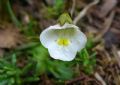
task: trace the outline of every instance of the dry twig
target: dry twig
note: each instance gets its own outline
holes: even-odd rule
[[[85,16],[89,8],[90,8],[95,5],[100,1],[98,0],[94,0],[94,1],[86,6],[78,15],[79,16],[76,16],[73,22],[75,24],[77,24],[79,20]]]
[[[107,85],[101,76],[96,72],[94,75],[96,79],[100,82],[101,82],[102,85]]]
[[[75,10],[75,8],[76,0],[72,0],[73,2],[72,7],[70,13],[72,17]]]
[[[112,52],[117,62],[119,67],[120,67],[120,58],[118,52],[117,54],[117,50],[116,46],[113,45],[112,48]]]

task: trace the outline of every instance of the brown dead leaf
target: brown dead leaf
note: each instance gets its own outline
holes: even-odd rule
[[[9,25],[7,26],[3,27],[5,28],[1,27],[0,28],[0,48],[13,48],[22,43],[22,39],[23,40],[21,35],[18,29],[13,26]]]

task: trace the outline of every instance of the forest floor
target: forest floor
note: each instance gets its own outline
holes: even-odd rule
[[[96,63],[91,74],[87,74],[78,64],[78,63],[73,65],[72,68],[68,69],[64,66],[62,62],[56,61],[55,60],[52,64],[53,60],[52,60],[48,62],[50,64],[51,68],[47,67],[47,66],[46,62],[44,59],[40,61],[38,65],[39,65],[43,68],[36,68],[41,70],[39,75],[38,72],[34,74],[33,70],[32,72],[31,70],[35,69],[34,62],[36,66],[35,58],[39,59],[38,57],[32,58],[30,57],[36,55],[36,50],[37,52],[40,50],[44,51],[44,49],[40,48],[41,49],[34,47],[39,44],[39,36],[41,32],[42,31],[46,28],[57,23],[57,19],[63,12],[67,12],[72,15],[71,16],[73,20],[74,20],[85,7],[90,6],[88,5],[94,1],[92,0],[16,0],[4,1],[0,0],[0,55],[2,60],[0,61],[0,75],[4,74],[9,77],[5,77],[0,76],[0,85],[59,85],[57,84],[64,85],[62,84],[69,85],[120,85],[120,1],[118,0],[100,0],[99,3],[92,6],[87,9],[87,11],[81,19],[76,22],[76,25],[80,27],[82,31],[86,34],[89,40],[88,40],[90,44],[88,47],[91,56],[95,56]],[[66,75],[67,76],[69,77],[71,73],[69,71],[67,75],[67,73],[63,72],[63,75],[57,75],[61,72],[64,71],[68,71],[70,70],[74,71],[73,72],[73,77],[67,79]],[[16,68],[16,73],[12,73],[10,75],[6,73],[4,73],[8,71],[8,73],[11,71],[4,69],[5,66],[13,69],[12,72],[13,72]],[[40,54],[36,56],[49,56],[46,54],[48,53],[44,54]],[[59,66],[57,67],[61,69],[54,68],[54,66]],[[15,77],[18,72],[19,77]],[[11,82],[11,84],[7,84],[6,82]],[[12,67],[11,65],[9,66],[12,62]],[[66,77],[66,79],[63,78]],[[76,62],[78,61],[73,61]],[[57,65],[52,65],[55,64]],[[26,78],[25,80],[23,79]]]

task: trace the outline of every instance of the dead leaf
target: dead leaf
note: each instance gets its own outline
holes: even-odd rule
[[[17,28],[13,27],[15,26],[8,25],[8,26],[3,27],[5,28],[1,27],[0,28],[0,48],[13,48],[17,46],[17,45],[22,43],[22,36]]]

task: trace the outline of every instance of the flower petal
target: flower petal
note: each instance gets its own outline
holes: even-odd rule
[[[87,42],[87,38],[86,35],[79,30],[76,29],[76,33],[74,33],[74,34],[71,38],[72,44],[73,42],[74,48],[76,46],[78,51],[79,51],[84,48]]]
[[[66,23],[62,28],[64,32],[61,33],[62,37],[63,37],[67,38],[71,40],[71,44],[72,42],[73,44],[72,43],[73,47],[79,51],[85,47],[87,40],[87,38],[85,34],[79,30],[79,26],[78,28],[77,26],[72,24],[68,24]]]
[[[55,26],[51,26],[45,29],[40,35],[40,40],[43,46],[45,46],[47,49],[49,47],[51,43],[55,42],[55,41],[57,38],[58,37],[56,32],[53,30],[57,28],[58,29],[60,29],[60,26],[58,25],[53,25]]]
[[[71,30],[72,33],[72,30],[74,30],[74,28],[78,28],[78,27],[72,24],[69,24],[67,23],[62,26],[59,25],[59,24],[51,26],[45,29],[40,35],[40,40],[43,46],[47,48],[54,42],[58,39],[58,37],[64,36],[63,37],[67,36],[66,32],[68,30],[68,32],[70,32],[69,30]],[[70,33],[69,34],[72,35]],[[68,35],[68,36],[69,36],[70,35]],[[66,30],[66,31],[65,31],[65,30]]]
[[[67,23],[61,28],[69,31],[67,31],[63,34],[66,34],[62,36],[66,37],[66,35],[68,39],[69,38],[73,44],[72,44],[74,48],[78,50],[79,51],[84,48],[87,42],[87,38],[85,34],[84,33],[80,31],[79,27],[77,27],[77,26],[72,24],[68,24]],[[68,30],[69,29],[67,28],[72,29],[70,30]]]
[[[74,59],[77,53],[77,49],[76,49],[72,46],[73,45],[64,47],[58,46],[56,43],[55,45],[51,45],[50,49],[49,47],[48,50],[49,52],[51,57],[55,59],[58,59],[64,61],[70,61]]]
[[[72,49],[69,49],[65,48],[67,49],[63,48],[65,49],[61,48],[57,49],[53,48],[49,48],[51,49],[48,49],[51,57],[55,59],[58,59],[64,61],[70,61],[74,59],[76,55],[77,51],[76,52],[71,50]]]

